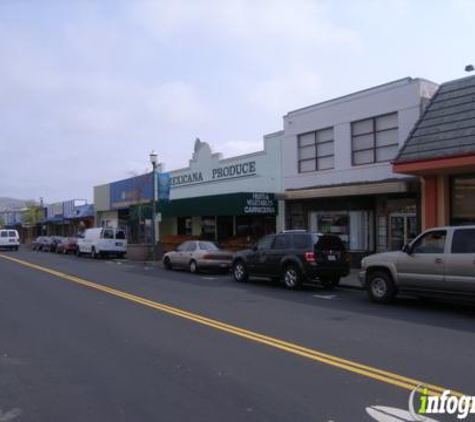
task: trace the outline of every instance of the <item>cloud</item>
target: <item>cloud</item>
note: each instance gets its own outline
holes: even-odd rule
[[[209,123],[212,117],[212,113],[211,108],[200,99],[196,90],[190,85],[182,81],[174,81],[162,85],[152,90],[150,98],[147,102],[148,109],[154,117],[161,119],[171,124],[188,124]]]
[[[263,141],[228,141],[221,144],[221,151],[225,157],[230,157],[238,155],[241,155],[258,151],[263,149]]]
[[[307,68],[305,64],[300,65],[302,66],[295,65],[283,73],[276,74],[268,79],[257,82],[249,92],[248,100],[257,108],[272,114],[280,116],[284,115],[287,111],[316,102],[322,84],[320,79],[315,70]]]

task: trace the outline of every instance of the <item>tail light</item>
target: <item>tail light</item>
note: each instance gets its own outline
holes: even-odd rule
[[[306,252],[305,255],[305,260],[308,262],[316,262],[314,252]]]
[[[202,259],[215,259],[215,256],[211,254],[206,254],[202,256]]]

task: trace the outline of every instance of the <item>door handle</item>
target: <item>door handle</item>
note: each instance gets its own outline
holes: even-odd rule
[[[441,258],[436,258],[435,261],[435,263],[440,264],[444,263],[443,262],[443,259]]]

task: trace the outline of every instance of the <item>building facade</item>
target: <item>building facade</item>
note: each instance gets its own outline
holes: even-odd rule
[[[347,245],[357,266],[361,256],[372,252],[397,249],[417,234],[419,229],[418,218],[418,196],[420,191],[418,179],[412,176],[393,173],[391,163],[437,88],[436,84],[420,79],[406,78],[290,112],[284,118],[284,130],[282,134],[283,182],[285,204],[285,225],[287,229],[305,229],[338,234]]]
[[[437,226],[475,224],[475,77],[471,76],[442,84],[423,115],[414,128],[394,163],[394,171],[402,174],[418,176],[422,183],[421,208],[422,212],[422,225],[424,229]]]
[[[170,196],[168,201],[160,200],[157,205],[160,220],[156,228],[160,239],[199,237],[222,242],[234,239],[247,239],[251,241],[265,234],[283,229],[283,221],[279,220],[279,207],[283,209],[283,202],[278,200],[276,196],[282,190],[281,157],[281,132],[264,136],[264,149],[258,152],[225,159],[221,154],[212,152],[208,144],[197,139],[188,167],[169,172],[171,179]],[[97,224],[102,226],[126,228],[130,238],[140,240],[140,232],[146,241],[150,241],[148,229],[151,223],[150,204],[153,196],[152,177],[150,173],[109,184],[95,187],[94,196]]]

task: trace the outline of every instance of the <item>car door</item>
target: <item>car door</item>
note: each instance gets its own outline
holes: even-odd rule
[[[397,271],[400,284],[402,288],[418,290],[429,290],[440,291],[444,289],[446,263],[447,241],[447,231],[438,229],[426,232],[419,236],[409,248],[407,252],[401,252],[397,262]]]
[[[452,239],[450,252],[447,256],[446,273],[446,289],[451,292],[475,294],[475,228],[461,228],[454,229],[452,235]]]
[[[272,244],[274,240],[274,236],[270,235],[263,238],[257,243],[253,249],[253,253],[250,254],[248,258],[248,268],[249,272],[253,274],[262,276],[266,274],[266,270],[267,266],[266,260],[269,258],[268,253],[270,251]]]
[[[191,242],[184,242],[177,247],[175,251],[170,254],[170,256],[171,262],[173,266],[182,267],[186,266],[184,265],[186,256],[185,254],[188,246]]]
[[[266,275],[273,277],[280,276],[281,272],[281,262],[283,258],[286,254],[290,252],[291,247],[290,240],[291,240],[289,235],[283,235],[277,235],[274,240],[271,250],[266,252],[264,261],[265,265],[264,271]]]
[[[194,257],[194,255],[198,248],[197,242],[196,241],[193,241],[189,242],[185,251],[184,252],[183,266],[188,267],[190,262]]]

